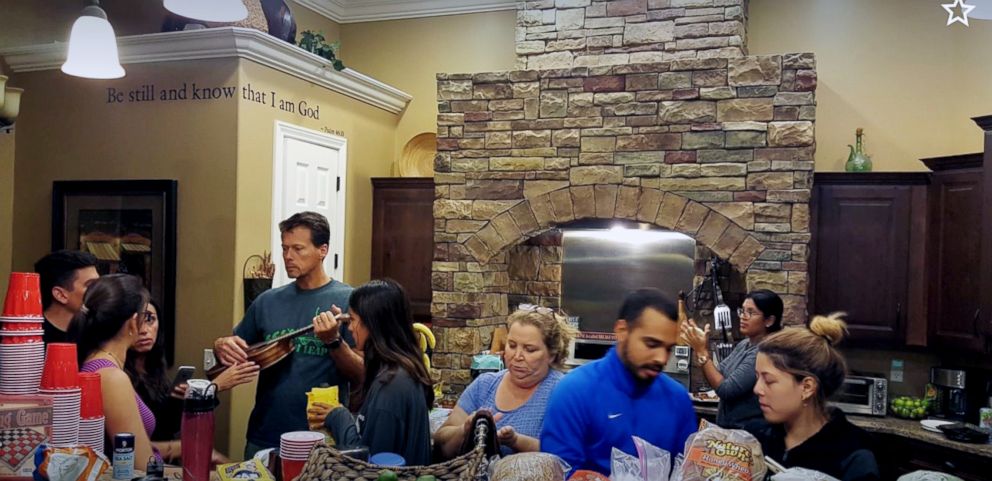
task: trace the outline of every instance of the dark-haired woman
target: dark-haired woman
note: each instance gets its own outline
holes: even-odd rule
[[[136,469],[144,470],[150,457],[162,458],[154,449],[150,441],[150,436],[155,430],[156,422],[154,414],[137,395],[128,376],[123,369],[129,351],[137,342],[142,325],[145,321],[145,312],[149,296],[140,279],[132,275],[116,274],[101,277],[88,287],[82,306],[71,323],[71,338],[75,339],[82,372],[98,372],[101,377],[101,384],[107,437],[113,439],[116,434],[125,432],[135,434],[134,464]]]
[[[356,421],[344,406],[331,410],[328,405],[318,404],[307,414],[311,429],[327,428],[339,446],[367,446],[371,455],[385,451],[402,455],[408,465],[425,465],[430,463],[430,429],[428,413],[433,403],[432,383],[415,338],[409,301],[401,286],[390,280],[374,280],[352,291],[349,302],[350,326],[358,349],[364,351],[365,379],[363,384],[364,400]],[[332,341],[322,327],[332,324],[330,318],[341,313],[335,308],[336,312],[322,313],[316,324],[315,334],[326,342]]]
[[[755,367],[758,343],[766,336],[781,329],[783,302],[778,295],[768,289],[759,289],[748,294],[742,306],[738,311],[741,334],[747,338],[737,344],[729,356],[721,360],[718,367],[713,363],[708,346],[709,325],[701,331],[691,319],[683,327],[684,337],[695,353],[696,362],[700,367],[708,384],[714,389],[720,399],[716,423],[721,427],[757,431],[766,427],[758,401],[753,391],[756,380]]]
[[[150,438],[165,460],[172,463],[179,461],[181,446],[177,438],[179,433],[182,413],[182,401],[185,391],[185,385],[177,386],[174,390],[167,376],[167,365],[164,349],[164,336],[159,336],[159,307],[155,300],[150,299],[146,309],[137,340],[128,352],[125,362],[125,369],[138,396],[156,416],[156,427]],[[214,381],[219,391],[227,390],[244,383],[250,382],[257,377],[259,369],[256,364],[249,362],[235,365],[221,373]],[[215,451],[213,456],[215,463],[229,462],[226,458]]]
[[[754,391],[758,397],[764,416],[772,426],[758,434],[764,454],[787,467],[799,467],[815,470],[845,481],[872,481],[880,479],[879,468],[870,447],[871,441],[867,433],[849,422],[840,410],[827,407],[827,399],[844,383],[846,364],[842,354],[833,346],[843,339],[847,328],[839,312],[827,316],[814,317],[807,328],[790,328],[769,336],[759,344],[756,366],[758,378]]]

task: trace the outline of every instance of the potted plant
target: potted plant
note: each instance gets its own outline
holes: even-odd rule
[[[253,255],[248,257],[243,267],[244,299],[244,308],[246,312],[253,301],[264,292],[272,287],[272,282],[275,271],[275,266],[271,259],[271,254],[264,250],[262,255]]]
[[[314,32],[310,30],[306,30],[301,33],[301,39],[298,45],[303,49],[326,59],[331,62],[335,70],[340,71],[345,68],[342,62],[338,59],[337,54],[340,48],[340,42],[327,43],[324,36],[320,33]]]

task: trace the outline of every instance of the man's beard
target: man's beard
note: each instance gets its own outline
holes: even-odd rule
[[[647,378],[643,378],[639,373],[640,370],[646,368],[657,367],[659,371],[663,370],[665,366],[651,363],[640,365],[636,365],[630,360],[629,351],[627,342],[618,344],[618,351],[620,359],[638,384],[645,385],[651,385],[658,377]],[[659,376],[663,375],[661,372],[657,375]]]

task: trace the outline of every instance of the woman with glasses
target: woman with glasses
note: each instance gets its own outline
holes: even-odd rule
[[[159,307],[155,299],[150,299],[141,319],[137,342],[128,350],[124,368],[136,393],[152,412],[156,413],[156,427],[150,437],[156,447],[161,453],[166,462],[178,462],[181,453],[180,444],[178,440],[182,413],[182,400],[185,394],[186,383],[173,387],[167,376],[167,365],[164,348],[164,336],[159,336]],[[228,390],[235,386],[253,381],[257,377],[259,369],[254,363],[248,362],[235,365],[221,373],[214,381],[218,387],[218,391]],[[219,463],[226,462],[226,458],[215,451],[214,460]]]
[[[754,432],[764,429],[766,425],[757,398],[752,391],[756,382],[755,365],[759,342],[768,335],[781,330],[783,302],[778,295],[768,289],[759,289],[748,294],[742,306],[738,311],[740,333],[747,338],[737,344],[731,353],[716,366],[711,358],[708,340],[710,329],[708,324],[703,331],[691,319],[683,325],[683,335],[695,354],[696,360],[708,383],[720,398],[716,423],[723,428],[744,429]]]
[[[404,458],[406,465],[426,465],[430,463],[430,430],[429,413],[434,401],[433,384],[416,340],[409,300],[401,286],[392,280],[374,280],[352,291],[349,300],[350,330],[354,337],[357,348],[364,353],[365,378],[362,386],[364,399],[356,420],[346,407],[339,406],[333,409],[326,404],[316,403],[307,414],[311,429],[327,428],[339,447],[367,446],[370,455],[386,452],[398,454]],[[331,313],[321,313],[316,321],[318,338],[322,333],[322,328],[330,319],[329,315],[341,315],[339,308],[333,307]]]
[[[549,396],[563,376],[562,371],[569,346],[575,331],[568,324],[565,318],[544,307],[521,305],[519,309],[509,316],[507,340],[503,355],[506,370],[495,373],[484,373],[474,380],[462,394],[446,422],[434,435],[435,444],[440,446],[442,455],[447,458],[456,456],[463,443],[475,412],[483,409],[492,413],[498,429],[497,433],[504,456],[517,452],[540,451],[539,440]]]

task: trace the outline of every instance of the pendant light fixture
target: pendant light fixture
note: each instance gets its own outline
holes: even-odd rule
[[[975,7],[968,15],[969,19],[992,20],[992,0],[969,0],[965,3]]]
[[[210,22],[236,22],[244,19],[248,16],[248,12],[242,0],[164,0],[164,7],[175,14],[192,19]]]
[[[121,65],[119,60],[116,36],[104,10],[100,8],[98,0],[93,0],[91,5],[86,6],[72,27],[69,39],[67,61],[60,67],[64,73],[79,77],[97,79],[111,79],[124,77],[125,72]]]

